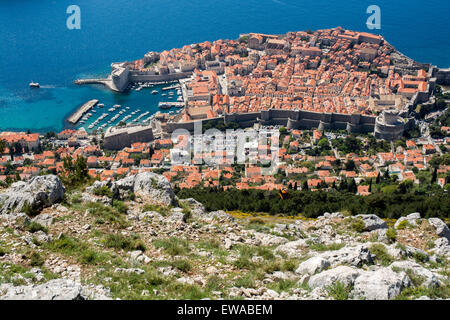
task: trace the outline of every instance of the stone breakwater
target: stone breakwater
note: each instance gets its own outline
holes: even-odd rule
[[[321,300],[326,299],[450,299],[448,264],[450,256],[450,232],[446,224],[439,218],[424,219],[419,212],[406,215],[395,223],[372,215],[347,216],[342,213],[325,213],[317,219],[296,219],[285,217],[259,216],[206,210],[202,204],[193,199],[176,199],[165,177],[147,173],[130,177],[114,182],[98,182],[88,188],[66,194],[64,203],[45,208],[32,220],[21,212],[0,215],[0,236],[0,299],[183,299],[220,298]]]

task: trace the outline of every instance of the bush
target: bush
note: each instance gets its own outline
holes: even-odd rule
[[[187,273],[185,272],[189,272],[192,268],[191,264],[188,261],[184,260],[176,260],[172,262],[171,265],[181,271]]]
[[[35,252],[34,251],[31,255],[30,260],[30,265],[34,267],[40,267],[44,264],[45,260],[43,259],[39,253]]]
[[[381,265],[386,266],[390,265],[394,260],[394,259],[387,251],[386,247],[382,244],[373,244],[369,249],[372,254],[374,254]]]
[[[124,250],[129,251],[137,250],[146,251],[146,249],[145,244],[141,241],[137,239],[129,239],[120,234],[109,234],[104,241],[104,245],[109,248],[120,249]]]
[[[39,231],[43,231],[44,233],[48,233],[48,229],[40,224],[33,221],[32,221],[28,223],[25,223],[24,228],[27,231],[31,233],[35,233]]]
[[[114,197],[113,196],[112,192],[109,187],[105,186],[101,186],[103,187],[98,187],[93,189],[93,194],[99,196],[106,196],[110,198]]]
[[[175,237],[171,237],[170,239],[164,240],[161,239],[153,241],[153,245],[157,248],[162,248],[169,254],[173,256],[185,254],[189,251],[189,246],[187,242],[187,241],[179,239]]]
[[[401,230],[412,227],[410,223],[406,220],[404,220],[400,222],[397,227],[398,230]]]
[[[117,200],[113,200],[113,206],[118,212],[122,214],[126,214],[128,210],[128,206],[122,201]]]
[[[357,232],[361,233],[365,231],[366,229],[365,224],[363,220],[358,218],[353,220],[351,225],[352,229],[356,231]]]
[[[329,296],[336,300],[348,300],[351,292],[352,288],[351,286],[346,286],[342,283],[338,281],[333,284],[333,285],[326,287],[326,290]]]
[[[163,216],[167,216],[168,215],[170,211],[170,207],[160,206],[152,204],[147,204],[142,207],[142,212],[147,212],[154,211],[159,213]]]
[[[397,234],[395,229],[391,228],[389,228],[386,232],[386,236],[388,240],[388,241],[392,243],[396,241],[396,238]]]

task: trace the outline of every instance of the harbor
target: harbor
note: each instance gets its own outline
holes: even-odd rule
[[[164,82],[158,83],[138,82],[130,84],[127,93],[116,93],[118,99],[115,99],[117,103],[112,104],[99,98],[94,105],[90,100],[78,110],[66,121],[78,129],[83,128],[88,132],[104,132],[111,127],[119,127],[141,125],[148,125],[157,113],[165,113],[174,114],[180,111],[185,106],[183,94],[180,83],[176,82]],[[131,97],[137,96],[142,97],[138,100],[128,98],[125,100],[120,97]],[[175,108],[178,110],[169,110]]]

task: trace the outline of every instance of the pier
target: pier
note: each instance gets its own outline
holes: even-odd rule
[[[185,102],[159,102],[158,107],[162,109],[168,109],[174,107],[178,107],[180,108],[185,106]]]
[[[162,88],[163,91],[166,91],[174,89],[178,89],[180,88],[180,84],[175,84],[177,85],[174,85],[167,87]]]
[[[93,108],[99,101],[100,100],[94,99],[89,101],[82,106],[73,114],[69,117],[68,122],[73,123],[71,124],[76,124],[84,114]]]

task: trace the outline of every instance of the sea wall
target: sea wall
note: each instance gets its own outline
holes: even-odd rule
[[[168,123],[162,127],[166,133],[171,133],[177,129],[183,129],[194,132],[194,123],[205,123],[212,120],[216,120],[228,122],[233,122],[239,124],[242,128],[251,127],[256,123],[260,123],[264,125],[281,125],[285,126],[289,129],[313,129],[318,128],[336,130],[347,130],[351,132],[358,132],[365,133],[374,131],[375,121],[375,117],[373,116],[327,113],[321,113],[309,111],[297,110],[286,110],[272,109],[259,112],[236,114],[230,114],[223,117],[208,119],[182,123]]]

